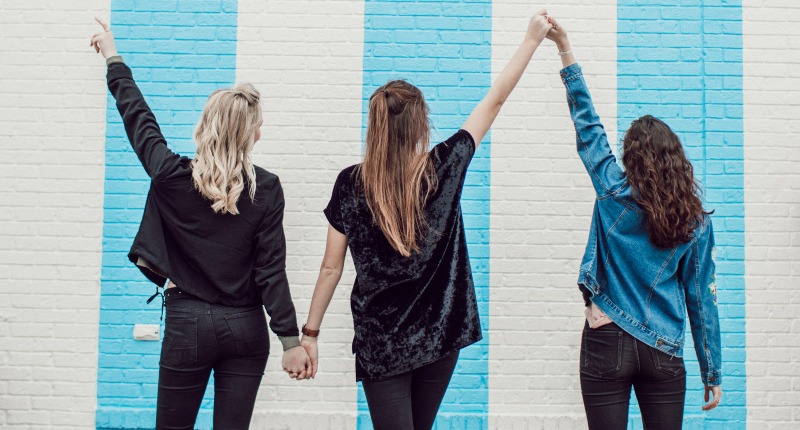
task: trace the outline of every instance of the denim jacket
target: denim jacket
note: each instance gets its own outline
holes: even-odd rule
[[[649,240],[643,211],[633,198],[631,187],[610,148],[605,131],[595,110],[579,65],[573,64],[559,72],[566,87],[570,112],[576,131],[578,153],[589,174],[596,193],[596,198],[587,247],[581,265],[578,283],[584,293],[621,328],[645,344],[674,356],[683,356],[685,318],[688,314],[703,383],[710,386],[721,384],[721,344],[716,295],[713,228],[710,218],[706,216],[696,229],[690,242],[668,249],[656,248]]]

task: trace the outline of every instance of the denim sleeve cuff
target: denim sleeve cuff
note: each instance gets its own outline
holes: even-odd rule
[[[278,338],[282,344],[283,348],[283,352],[284,351],[301,345],[300,344],[299,336],[278,336]]]
[[[704,385],[711,386],[716,386],[721,385],[721,376],[722,376],[720,371],[712,371],[710,372],[706,372],[702,373],[702,377]]]
[[[565,84],[570,81],[582,76],[582,69],[578,63],[573,63],[560,71],[560,75],[562,80]]]

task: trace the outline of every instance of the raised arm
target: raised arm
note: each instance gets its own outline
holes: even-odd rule
[[[540,10],[530,19],[525,37],[512,58],[494,82],[486,95],[472,112],[462,127],[472,135],[476,148],[488,131],[503,105],[517,84],[536,50],[541,43],[552,26],[546,19],[547,10]]]
[[[555,42],[562,60],[563,68],[560,73],[563,82],[567,90],[567,100],[576,132],[578,154],[590,176],[597,195],[603,197],[615,193],[625,181],[624,173],[616,163],[616,159],[611,150],[606,133],[598,115],[595,111],[591,97],[580,67],[575,61],[567,35],[566,30],[552,17],[548,17],[549,21],[554,27],[546,36]]]
[[[152,179],[169,174],[180,163],[181,157],[169,149],[154,115],[145,100],[134,80],[130,68],[125,64],[117,53],[114,42],[114,38],[108,24],[96,18],[104,30],[94,35],[89,44],[106,58],[107,68],[107,83],[122,118],[128,139],[147,173]]]

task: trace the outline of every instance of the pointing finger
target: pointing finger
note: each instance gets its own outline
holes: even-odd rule
[[[110,28],[108,24],[104,21],[97,17],[95,17],[95,19],[103,28],[106,32],[110,31]]]

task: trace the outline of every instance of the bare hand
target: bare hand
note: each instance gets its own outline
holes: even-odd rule
[[[702,410],[707,411],[711,410],[715,408],[719,405],[722,395],[722,391],[721,386],[705,386],[704,391],[704,401],[708,403],[702,406]],[[709,393],[713,393],[713,401],[709,402]]]
[[[310,372],[311,361],[304,348],[297,346],[284,351],[282,362],[283,370],[287,372],[292,379],[302,380],[307,378]]]
[[[547,16],[547,11],[543,9],[537,12],[530,19],[527,32],[526,37],[537,43],[540,43],[548,33],[552,26],[548,21]]]
[[[313,337],[304,336],[301,340],[301,345],[307,353],[310,359],[311,364],[310,375],[311,378],[315,378],[318,368],[318,350],[317,339]]]
[[[90,46],[94,47],[97,52],[102,54],[104,58],[107,58],[118,55],[115,46],[113,34],[110,29],[109,24],[98,18],[94,19],[103,27],[103,31],[93,35],[90,41]]]
[[[560,49],[569,44],[567,33],[566,29],[552,16],[547,16],[548,21],[552,26],[551,30],[546,34],[547,39],[552,40]]]

